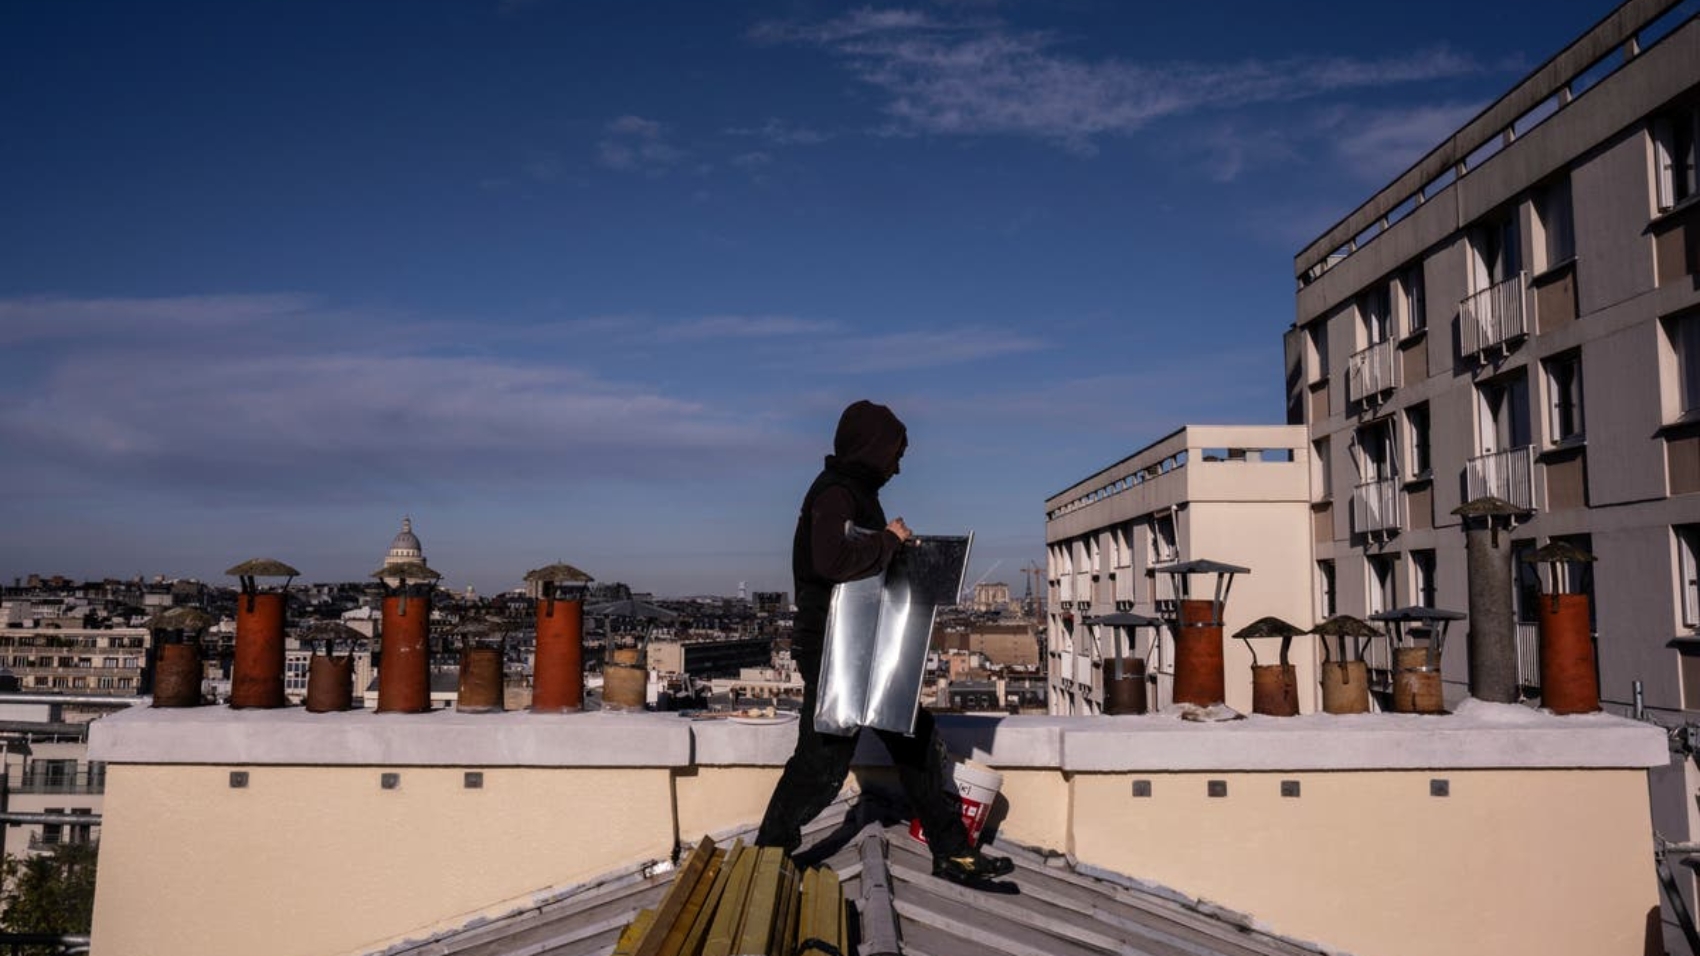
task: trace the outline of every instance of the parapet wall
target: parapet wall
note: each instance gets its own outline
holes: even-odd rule
[[[1073,854],[1080,864],[1159,883],[1249,914],[1277,932],[1357,954],[1639,953],[1657,906],[1645,769],[1668,762],[1662,731],[1605,715],[1560,719],[1519,708],[1471,704],[1452,717],[1322,715],[1201,725],[1170,718],[946,717],[939,721],[954,751],[997,767],[1005,776],[998,838]],[[795,723],[756,726],[655,714],[330,714],[204,709],[135,711],[100,720],[91,733],[91,757],[109,762],[93,939],[95,956],[361,953],[525,906],[534,895],[669,854],[676,843],[755,824],[794,740]],[[872,737],[864,742],[852,787],[888,786],[884,755]]]

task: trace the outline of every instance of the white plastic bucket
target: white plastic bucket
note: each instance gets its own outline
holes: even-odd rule
[[[1003,780],[1002,774],[982,764],[964,760],[953,766],[954,794],[960,800],[962,821],[967,832],[970,846],[977,846],[984,827],[991,813]],[[921,842],[926,842],[920,818],[916,816],[911,822],[910,835]]]

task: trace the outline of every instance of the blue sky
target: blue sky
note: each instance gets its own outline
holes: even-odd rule
[[[885,501],[921,533],[978,532],[974,568],[1021,590],[1018,567],[1043,555],[1043,498],[1184,423],[1281,420],[1281,333],[1292,319],[1294,253],[1612,7],[1600,2],[1139,4],[1098,0],[876,4],[488,0],[395,2],[11,3],[0,12],[0,574],[202,576],[260,554],[288,560],[313,581],[352,578],[374,569],[404,513],[450,585],[492,591],[557,558],[662,595],[790,587],[787,552],[797,504],[845,403],[863,397],[890,404],[910,426],[911,450]]]

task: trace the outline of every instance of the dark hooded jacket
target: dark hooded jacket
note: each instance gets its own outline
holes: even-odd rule
[[[907,443],[906,428],[888,408],[865,400],[850,405],[841,416],[834,438],[834,453],[825,459],[825,468],[810,487],[802,502],[793,543],[793,570],[797,609],[793,632],[793,645],[805,653],[818,652],[824,635],[832,585],[883,572],[902,543],[885,528],[887,520],[878,498],[879,489],[896,473]]]

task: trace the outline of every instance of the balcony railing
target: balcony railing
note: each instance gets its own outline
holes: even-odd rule
[[[1377,394],[1398,388],[1399,365],[1395,343],[1391,340],[1385,340],[1351,355],[1348,363],[1347,376],[1348,399],[1352,401],[1362,401]]]
[[[1472,500],[1489,495],[1500,498],[1522,508],[1533,508],[1533,471],[1535,450],[1533,446],[1523,446],[1503,451],[1488,453],[1468,459],[1466,469],[1466,500]]]
[[[1527,313],[1527,272],[1520,272],[1515,275],[1467,297],[1460,302],[1460,322],[1463,354],[1473,355],[1491,347],[1500,345],[1528,334]]]
[[[74,771],[60,772],[35,772],[21,771],[8,774],[7,789],[13,794],[95,794],[104,793],[105,768],[102,764],[94,767],[84,764],[78,766]]]
[[[1516,648],[1518,685],[1525,688],[1537,689],[1541,686],[1538,625],[1534,623],[1526,623],[1518,622],[1516,626]]]
[[[1373,533],[1400,530],[1404,523],[1404,494],[1396,478],[1388,478],[1358,484],[1354,489],[1352,500],[1353,528],[1360,533]]]

